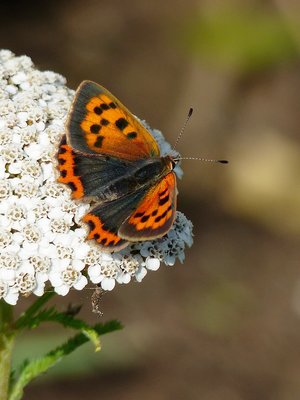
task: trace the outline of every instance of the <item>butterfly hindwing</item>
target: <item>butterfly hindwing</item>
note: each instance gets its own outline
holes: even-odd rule
[[[131,241],[135,241],[153,239],[160,237],[166,234],[172,225],[175,217],[176,207],[176,177],[174,173],[170,172],[155,185],[149,189],[141,202],[135,210],[123,223],[120,227],[118,233],[121,238]]]
[[[90,231],[88,235],[88,239],[93,239],[105,250],[110,252],[120,250],[128,245],[128,241],[121,238],[118,234],[118,230],[121,225],[135,209],[144,197],[148,189],[146,187],[135,192],[111,201],[107,201],[99,204],[91,210],[83,218],[83,222],[87,223]]]
[[[150,133],[111,93],[101,86],[91,81],[84,81],[77,90],[68,119],[67,130],[68,144],[77,151],[86,154],[106,154],[125,159],[132,160],[157,156],[160,154],[158,144]]]

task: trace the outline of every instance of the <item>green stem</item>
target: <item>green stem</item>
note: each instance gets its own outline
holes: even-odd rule
[[[46,372],[65,357],[74,351],[79,347],[89,341],[92,338],[84,332],[82,332],[74,336],[60,346],[41,357],[29,361],[20,368],[19,375],[17,381],[12,385],[9,400],[19,400],[22,398],[24,389],[32,380]],[[95,331],[100,336],[123,328],[122,325],[117,321],[113,320],[103,324],[97,324],[90,327],[90,331]]]
[[[13,308],[1,299],[0,301],[0,400],[7,400],[8,398],[9,385],[11,369],[11,361],[12,353],[14,342],[14,332],[12,331],[13,313]]]

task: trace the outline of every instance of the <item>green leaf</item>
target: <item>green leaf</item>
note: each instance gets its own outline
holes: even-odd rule
[[[83,328],[82,331],[94,345],[95,346],[95,350],[96,352],[101,350],[101,344],[98,333],[92,328],[86,327],[87,328]]]
[[[46,309],[42,310],[35,315],[30,318],[32,319],[27,318],[22,321],[22,325],[19,325],[19,327],[31,329],[35,328],[43,322],[56,322],[66,327],[67,327],[82,331],[93,343],[95,346],[95,350],[99,351],[101,348],[99,336],[95,330],[89,325],[82,320],[75,318],[68,313],[64,312],[59,312],[53,307]]]
[[[48,291],[50,292],[43,293],[45,294],[39,298],[15,321],[14,327],[16,330],[20,330],[26,328],[30,323],[30,322],[33,318],[44,305],[56,294],[53,290],[53,292]]]
[[[34,379],[45,372],[59,362],[64,357],[76,350],[79,347],[91,339],[90,332],[83,332],[74,336],[60,346],[44,355],[44,356],[37,359],[25,362],[20,368],[17,381],[13,385],[10,391],[9,400],[21,400],[25,386]],[[94,325],[91,329],[98,336],[121,329],[123,328],[120,322],[113,320],[106,323]]]

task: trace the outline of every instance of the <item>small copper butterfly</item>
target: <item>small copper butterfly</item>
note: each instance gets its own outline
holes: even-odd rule
[[[88,239],[94,239],[104,250],[112,252],[126,247],[129,243],[159,238],[166,234],[172,226],[176,211],[176,176],[173,170],[178,160],[168,156],[162,157],[157,142],[151,134],[111,93],[101,86],[91,81],[83,81],[77,90],[68,116],[66,133],[59,146],[58,156],[59,182],[66,184],[71,188],[73,199],[81,199],[85,197],[94,197],[98,203],[82,218],[89,228]]]
[[[170,155],[162,157],[158,144],[149,131],[127,110],[125,106],[103,87],[91,81],[83,81],[77,90],[69,114],[66,127],[66,133],[59,146],[58,156],[59,182],[66,184],[71,188],[73,199],[81,199],[85,197],[94,198],[97,204],[82,219],[89,227],[88,239],[94,239],[105,251],[114,252],[126,247],[129,243],[154,239],[164,236],[170,229],[175,218],[177,189],[174,169],[178,161],[183,158],[175,158]],[[227,160],[210,160],[188,157],[186,158],[225,163]],[[183,131],[184,126],[175,143],[176,145]],[[188,118],[192,115],[191,108]]]

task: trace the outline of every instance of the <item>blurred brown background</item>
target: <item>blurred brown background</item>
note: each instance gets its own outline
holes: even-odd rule
[[[163,132],[170,142],[174,142],[191,105],[195,112],[178,147],[182,155],[230,159],[229,166],[184,161],[185,177],[179,184],[179,207],[194,223],[195,245],[186,252],[186,263],[172,267],[162,266],[158,272],[149,274],[142,283],[120,286],[103,298],[104,319],[119,318],[126,329],[103,338],[103,352],[94,355],[92,346],[86,345],[79,353],[69,357],[43,379],[38,380],[26,390],[25,400],[54,399],[125,399],[278,400],[298,400],[300,396],[300,144],[300,61],[300,3],[296,0],[185,0],[148,1],[144,0],[25,1],[17,2],[1,0],[0,46],[31,57],[38,68],[53,70],[67,77],[69,87],[75,88],[83,79],[95,80],[109,89],[136,114]],[[33,338],[24,336],[17,351],[17,359],[38,354],[40,350],[52,347],[66,337],[66,332],[51,325],[48,329],[40,329]],[[89,290],[57,299],[66,305],[70,300],[84,304],[83,313],[90,322],[98,320],[91,311]]]

